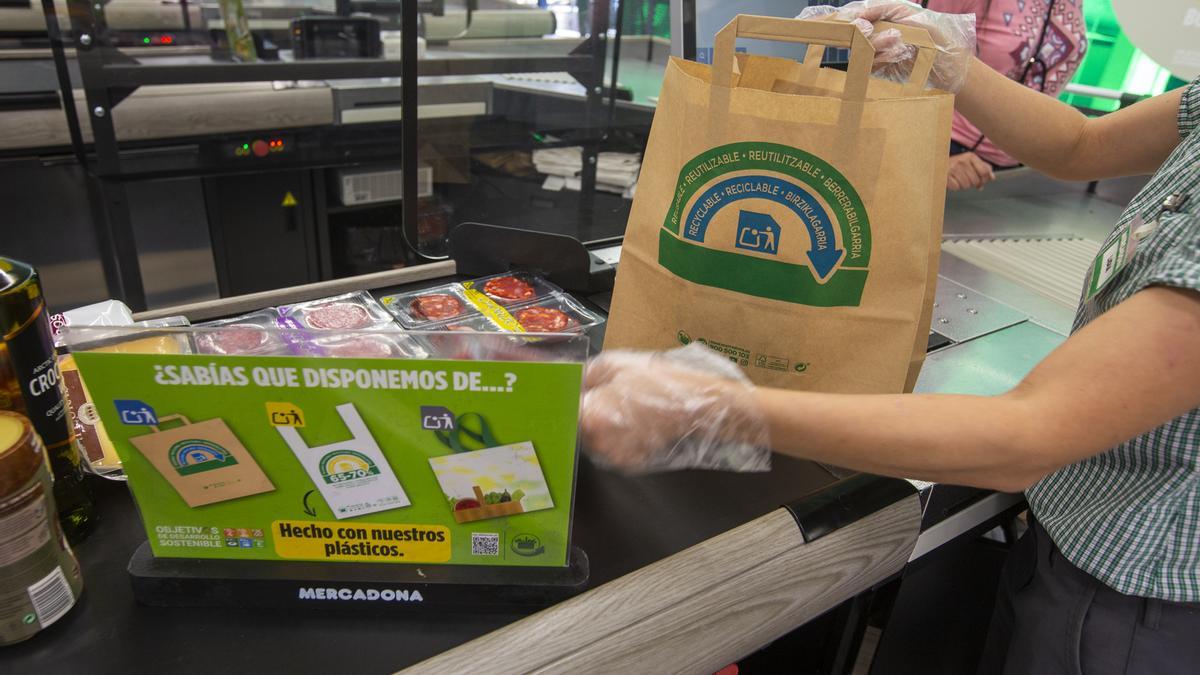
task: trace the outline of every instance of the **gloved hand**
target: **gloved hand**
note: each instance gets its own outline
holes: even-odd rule
[[[694,344],[666,352],[607,351],[588,364],[581,416],[584,447],[598,462],[632,473],[640,473],[688,468],[717,469],[746,472],[770,470],[769,434],[765,418],[755,405],[754,389],[738,366],[705,346]]]
[[[831,15],[838,20],[853,22],[860,27],[876,49],[874,73],[887,79],[900,82],[906,81],[911,70],[917,51],[915,47],[904,43],[898,30],[886,30],[875,33],[871,24],[877,21],[887,21],[920,27],[928,31],[938,50],[930,76],[929,85],[951,92],[958,92],[965,82],[971,57],[975,52],[975,16],[971,14],[950,14],[931,11],[913,3],[900,0],[857,0],[842,7],[816,6],[806,8],[798,15],[797,19],[815,19]]]

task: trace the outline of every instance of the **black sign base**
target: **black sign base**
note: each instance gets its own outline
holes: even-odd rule
[[[150,606],[240,607],[293,607],[380,611],[423,612],[507,612],[541,608],[563,600],[584,590],[589,576],[589,560],[584,550],[573,547],[568,568],[553,568],[438,565],[250,561],[155,558],[144,541],[131,558],[128,568],[136,600]]]

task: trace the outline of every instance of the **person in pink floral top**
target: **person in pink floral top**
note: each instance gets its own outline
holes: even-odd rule
[[[1087,39],[1082,0],[927,0],[921,3],[931,10],[948,13],[974,13],[977,18],[977,55],[980,60],[1011,79],[1051,96],[1057,96],[1073,77],[1087,49]],[[947,187],[952,190],[981,187],[994,179],[994,170],[1015,167],[1019,162],[995,146],[960,113],[956,112],[953,120],[951,156]]]

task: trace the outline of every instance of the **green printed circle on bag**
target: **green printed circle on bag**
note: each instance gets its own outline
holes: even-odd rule
[[[871,253],[871,229],[861,197],[845,177],[825,161],[809,153],[784,145],[761,142],[745,142],[718,146],[690,160],[680,171],[673,202],[660,233],[659,264],[688,281],[762,298],[822,307],[859,305],[866,282]],[[713,242],[709,232],[717,231],[730,241]],[[785,259],[789,249],[795,262]]]
[[[168,451],[168,456],[171,464],[181,476],[185,476],[238,464],[236,458],[225,448],[215,442],[203,439],[187,439],[173,444]]]
[[[351,450],[335,450],[324,455],[319,463],[321,475],[324,481],[329,484],[342,483],[363,478],[380,473],[378,467],[364,454]]]

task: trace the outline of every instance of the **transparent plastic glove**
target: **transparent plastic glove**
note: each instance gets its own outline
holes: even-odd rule
[[[920,27],[928,31],[938,50],[930,77],[929,85],[952,92],[958,92],[965,82],[971,56],[975,53],[976,35],[976,22],[974,14],[951,14],[932,11],[913,3],[899,0],[857,0],[842,7],[818,6],[805,8],[797,18],[802,19],[816,19],[831,15],[836,19],[855,23],[871,41],[876,50],[875,63],[875,74],[886,79],[901,82],[906,81],[911,70],[917,51],[912,45],[905,44],[899,32],[893,29],[876,32],[868,25],[878,21],[887,21]]]
[[[695,344],[666,352],[606,351],[588,365],[581,418],[585,450],[598,462],[633,474],[692,468],[749,472],[770,470],[769,434],[765,418],[754,402],[754,389],[738,366],[703,345]]]

